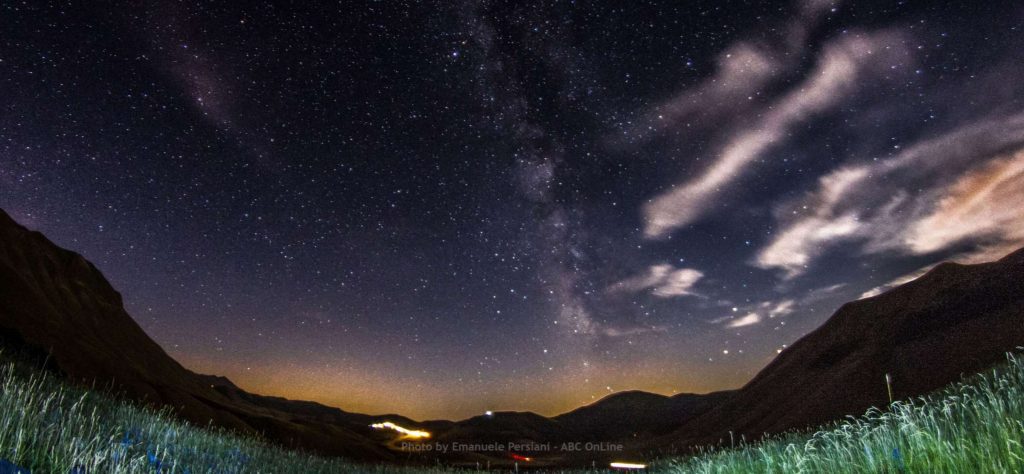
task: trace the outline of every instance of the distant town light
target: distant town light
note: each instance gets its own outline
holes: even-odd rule
[[[638,470],[647,469],[645,464],[625,462],[612,462],[610,465],[611,468],[616,469]]]
[[[487,410],[486,412],[485,410],[485,415],[488,416],[488,417],[493,416],[493,411],[489,410]]]

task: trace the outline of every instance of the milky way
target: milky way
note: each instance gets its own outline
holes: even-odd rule
[[[196,371],[220,374],[255,392],[316,400],[357,412],[398,412],[418,418],[458,418],[508,408],[555,414],[617,391],[702,392],[739,386],[843,303],[907,281],[941,260],[984,261],[1024,244],[1024,8],[1016,2],[850,2],[813,0],[772,5],[729,2],[368,2],[329,7],[264,3],[238,6],[161,2],[114,6],[4,3],[0,17],[0,203],[14,218],[93,260],[123,294],[130,314],[173,356]]]

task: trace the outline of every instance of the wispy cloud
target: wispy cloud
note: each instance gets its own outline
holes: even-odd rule
[[[861,294],[859,299],[869,298],[880,294],[891,289],[917,279],[924,275],[934,267],[934,265],[929,265],[922,268],[894,279],[884,284],[871,289]]]
[[[767,313],[770,319],[790,314],[794,311],[796,302],[791,299],[789,299],[773,303],[771,302],[767,302],[763,304],[767,309]]]
[[[1017,246],[1024,242],[1024,149],[1009,156],[995,159],[977,169],[966,174],[940,193],[940,198],[932,211],[914,222],[909,226],[903,240],[904,248],[915,254],[924,254],[938,251],[967,240],[978,240],[1005,243]]]
[[[772,25],[761,34],[733,42],[717,56],[715,72],[697,84],[687,87],[669,99],[647,111],[634,125],[622,131],[620,136],[615,137],[616,141],[640,142],[678,127],[708,128],[717,126],[722,121],[734,120],[736,115],[751,111],[757,105],[750,98],[759,95],[760,91],[777,81],[796,65],[802,52],[807,46],[807,37],[826,15],[838,7],[840,1],[824,0],[810,0],[797,3],[797,11],[783,23]]]
[[[651,265],[646,273],[627,278],[608,287],[610,292],[622,292],[635,293],[640,291],[649,290],[655,296],[666,298],[689,295],[694,295],[692,288],[704,275],[701,271],[690,268],[677,268],[670,264]]]
[[[685,268],[672,271],[664,281],[652,289],[652,294],[663,298],[678,296],[693,295],[691,288],[703,277],[703,273],[697,270]]]
[[[794,312],[798,303],[793,299],[785,299],[777,301],[764,301],[755,305],[749,305],[745,307],[732,307],[733,314],[717,318],[710,321],[713,324],[720,324],[729,329],[756,325],[763,322],[767,319],[781,318]],[[744,314],[738,318],[736,314]]]
[[[802,199],[776,207],[779,232],[755,255],[754,264],[761,268],[782,270],[786,278],[798,277],[818,257],[840,242],[855,240],[863,242],[863,251],[869,253],[892,251],[918,255],[942,250],[959,243],[974,242],[992,258],[1024,242],[1020,216],[1021,203],[1020,152],[1003,157],[1004,150],[1024,147],[1024,113],[978,121],[935,137],[923,140],[891,158],[858,165],[845,165],[821,178],[816,188]]]
[[[842,238],[846,238],[858,232],[862,225],[856,212],[837,212],[841,199],[852,188],[869,176],[870,170],[866,167],[843,168],[820,179],[818,189],[806,200],[814,205],[803,205],[800,212],[805,212],[805,215],[798,218],[780,232],[756,257],[756,264],[763,268],[778,268],[784,270],[786,278],[792,278],[803,272],[810,261],[823,246]]]
[[[907,54],[903,45],[905,40],[900,32],[887,30],[870,33],[853,33],[843,36],[827,45],[818,60],[818,64],[805,81],[760,112],[761,118],[727,138],[717,154],[717,158],[710,166],[697,176],[656,197],[644,207],[645,237],[660,238],[700,217],[710,208],[709,203],[767,150],[785,140],[794,127],[831,108],[855,92],[868,77],[884,75],[893,65],[905,63]]]
[[[735,328],[753,325],[760,323],[762,320],[761,316],[757,313],[750,313],[744,316],[730,321],[726,326],[730,328]]]

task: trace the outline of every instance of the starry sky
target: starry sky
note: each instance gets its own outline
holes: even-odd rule
[[[121,6],[27,1],[0,3],[0,206],[18,220],[92,260],[124,295],[128,311],[171,355],[193,370],[224,375],[250,391],[318,401],[353,411],[455,419],[495,410],[532,410],[550,416],[627,388],[669,394],[739,387],[798,338],[820,325],[840,305],[907,281],[941,260],[985,261],[1024,244],[1024,6],[1015,1],[965,2],[803,0],[794,2],[673,1],[415,2],[176,2],[158,0]]]

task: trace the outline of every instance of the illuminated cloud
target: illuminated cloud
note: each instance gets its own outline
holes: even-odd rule
[[[873,297],[891,289],[917,279],[919,278],[932,269],[935,265],[929,265],[925,267],[905,275],[899,277],[879,286],[862,293],[858,299],[863,299]]]
[[[758,265],[766,267],[775,267],[784,269],[786,278],[791,278],[797,276],[805,270],[813,255],[817,253],[819,248],[836,240],[854,235],[860,227],[857,217],[851,213],[832,219],[817,217],[809,217],[792,226],[785,231],[767,248],[760,253],[757,258]]]
[[[695,295],[690,289],[705,275],[698,270],[689,268],[677,268],[669,264],[659,264],[650,266],[647,273],[625,279],[609,287],[609,291],[633,293],[646,290],[651,290],[651,294],[664,298],[689,295]]]
[[[710,324],[721,324],[728,328],[736,328],[750,326],[758,324],[764,321],[766,317],[772,319],[785,316],[794,312],[797,301],[792,299],[787,299],[778,301],[765,301],[759,304],[746,307],[748,308],[736,307],[732,308],[733,313],[746,314],[738,318],[731,314],[711,320]]]
[[[788,300],[784,300],[776,303],[766,302],[762,305],[768,308],[767,313],[769,318],[774,318],[783,316],[792,313],[796,304],[794,300],[790,299]]]
[[[817,255],[821,248],[840,238],[847,238],[857,233],[861,226],[857,214],[852,211],[836,216],[836,210],[845,194],[869,175],[869,170],[865,167],[842,169],[820,179],[819,188],[809,200],[817,205],[800,210],[808,214],[795,220],[764,248],[756,255],[756,265],[763,268],[776,268],[783,269],[787,278],[795,277],[804,271],[811,259]]]
[[[1024,242],[1020,217],[1021,199],[1021,151],[1009,157],[999,157],[1002,150],[1024,147],[1024,113],[978,121],[913,145],[890,159],[859,165],[845,165],[821,178],[816,189],[800,200],[777,207],[778,232],[755,256],[753,264],[761,268],[782,270],[786,279],[803,274],[814,260],[842,241],[860,240],[865,253],[892,251],[917,255],[938,251],[968,241],[979,245],[975,252],[959,256],[959,262],[997,258]]]
[[[750,313],[742,317],[733,320],[726,325],[729,328],[735,328],[748,326],[757,324],[761,322],[762,320],[761,316],[757,313]]]
[[[983,166],[963,176],[941,193],[941,198],[931,212],[910,225],[904,238],[904,246],[913,254],[925,254],[941,250],[966,240],[985,240],[1009,243],[1013,248],[1024,243],[1024,151],[1019,151],[1011,156],[995,159]]]
[[[910,225],[904,236],[904,249],[914,254],[924,254],[942,250],[966,240],[985,242],[970,250],[947,258],[947,260],[967,264],[986,262],[999,259],[1024,245],[1024,175],[1024,151],[1019,151],[1009,156],[998,158],[963,176],[945,190],[937,204],[931,212]],[[862,293],[860,299],[876,296],[890,289],[917,279],[932,269],[936,265],[929,265]]]
[[[827,45],[815,68],[804,82],[766,108],[758,121],[728,138],[721,148],[715,161],[699,175],[656,197],[644,207],[645,236],[649,238],[663,238],[674,230],[695,220],[710,208],[709,203],[716,197],[750,165],[771,147],[783,142],[794,128],[813,116],[831,108],[855,92],[866,78],[887,71],[890,65],[903,63],[903,38],[896,32],[884,31],[867,34],[849,34]]]
[[[703,273],[697,270],[688,269],[680,269],[672,271],[662,283],[653,289],[652,294],[662,297],[668,297],[688,295],[692,295],[691,288],[703,277]]]
[[[724,119],[738,109],[748,109],[752,105],[747,98],[758,89],[766,86],[779,75],[783,68],[778,59],[783,54],[776,54],[769,49],[751,42],[740,42],[732,45],[717,57],[716,71],[710,78],[695,86],[689,87],[672,99],[654,108],[635,126],[614,138],[641,141],[670,129],[681,126],[708,124]]]
[[[650,267],[646,273],[625,279],[616,283],[609,288],[612,291],[620,291],[632,293],[651,288],[661,284],[667,277],[674,267],[669,264],[658,264]]]
[[[565,271],[557,273],[556,279],[558,283],[553,291],[552,295],[557,305],[557,325],[575,336],[603,337],[614,338],[640,335],[650,333],[659,333],[667,330],[662,326],[624,321],[609,322],[595,319],[587,300],[575,290],[579,278]],[[669,280],[674,272],[668,272],[664,275],[665,285],[669,284]]]

